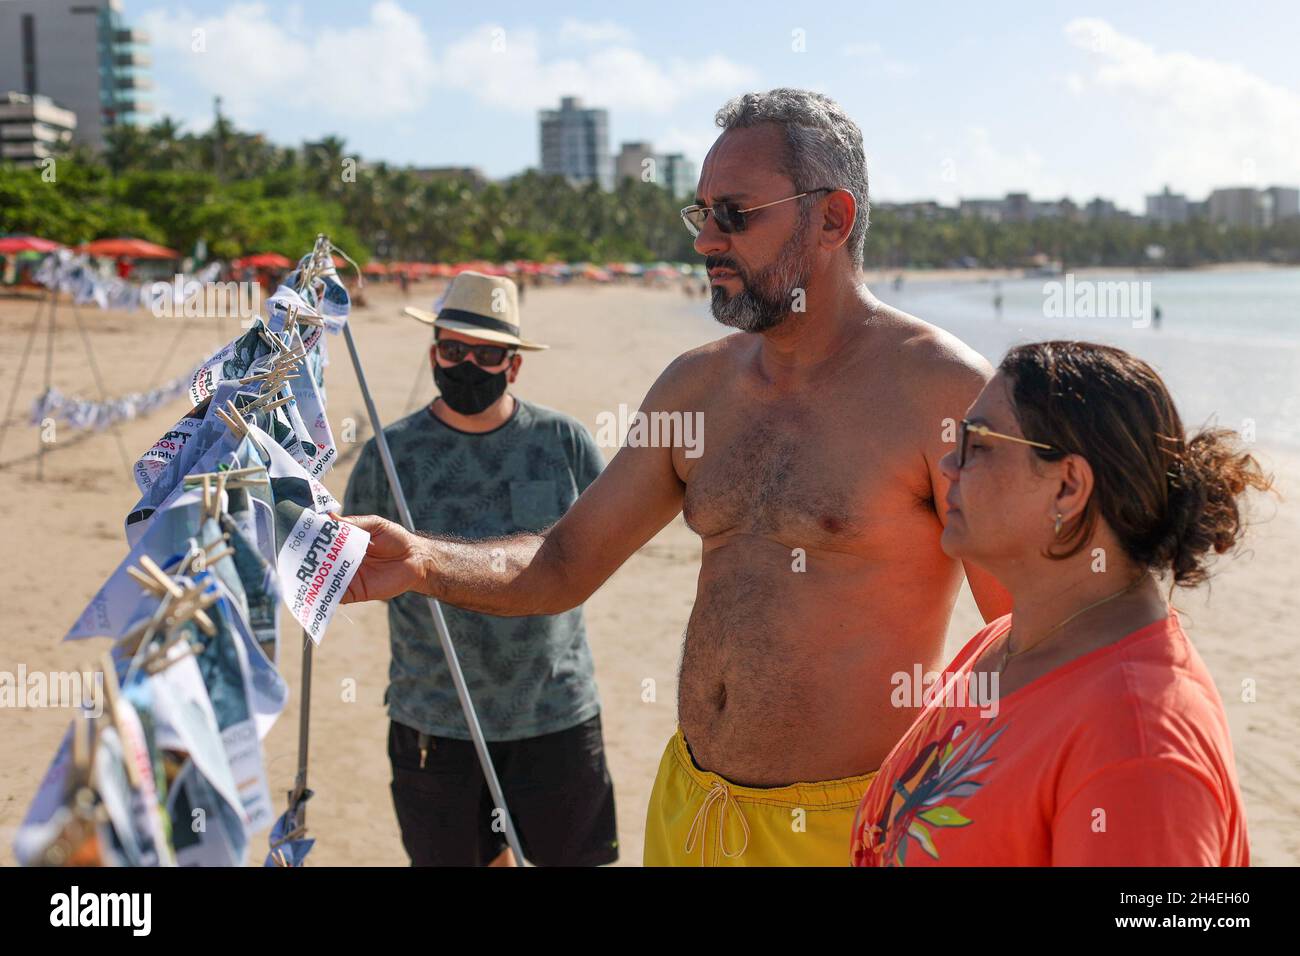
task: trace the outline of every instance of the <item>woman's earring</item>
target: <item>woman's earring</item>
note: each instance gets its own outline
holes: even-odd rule
[[[1055,536],[1059,537],[1062,529],[1063,515],[1059,511],[1056,515],[1054,525],[1054,532]]]

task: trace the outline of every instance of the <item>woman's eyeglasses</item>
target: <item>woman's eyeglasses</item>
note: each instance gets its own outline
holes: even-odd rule
[[[468,354],[472,353],[477,364],[482,367],[493,367],[501,363],[515,351],[507,346],[489,345],[471,345],[457,340],[439,339],[436,344],[438,356],[451,363],[458,363],[464,360]]]
[[[984,425],[973,423],[966,419],[962,419],[959,428],[957,469],[963,469],[968,457],[968,439],[971,434],[977,434],[982,437],[990,437],[1019,443],[1050,451],[1058,451],[1053,446],[1039,442],[1034,441],[993,431]]]
[[[710,206],[695,204],[683,208],[680,214],[688,230],[693,237],[698,237],[704,226],[708,216],[712,214],[719,230],[725,234],[744,231],[747,224],[747,215],[755,211],[798,199],[819,192],[832,192],[836,190],[831,187],[821,187],[779,200],[743,209],[739,208],[738,204],[730,201],[716,203]]]

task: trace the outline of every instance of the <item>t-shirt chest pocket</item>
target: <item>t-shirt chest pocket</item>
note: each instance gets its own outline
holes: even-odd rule
[[[561,515],[557,482],[549,480],[522,480],[509,482],[512,520],[520,531],[536,531],[546,527],[558,520]]]

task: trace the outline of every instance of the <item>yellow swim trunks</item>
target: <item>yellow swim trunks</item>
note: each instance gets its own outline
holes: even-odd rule
[[[849,866],[851,831],[857,808],[876,772],[831,781],[800,783],[770,789],[733,785],[723,777],[700,769],[694,762],[679,728],[664,751],[650,798],[645,833],[644,866],[714,865],[733,866]]]

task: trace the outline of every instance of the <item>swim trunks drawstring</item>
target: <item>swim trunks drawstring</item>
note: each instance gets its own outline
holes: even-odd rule
[[[721,801],[718,817],[717,836],[717,848],[723,856],[732,859],[740,857],[747,848],[750,832],[745,816],[725,785],[720,781],[714,783],[713,787],[704,799],[694,819],[687,836],[684,848],[686,855],[692,853],[696,842],[706,835],[708,812],[713,803]],[[732,853],[726,849],[724,831],[728,805],[734,807],[744,833],[744,841],[738,852]],[[701,842],[701,866],[706,865],[706,851]]]

